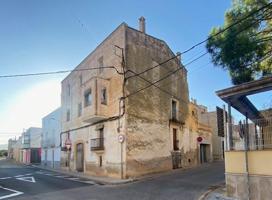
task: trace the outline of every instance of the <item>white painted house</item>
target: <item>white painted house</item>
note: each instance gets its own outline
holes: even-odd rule
[[[42,165],[45,166],[55,168],[59,168],[60,166],[60,153],[61,151],[60,146],[60,142],[61,122],[61,108],[59,108],[49,114],[42,119],[42,157],[41,155]]]

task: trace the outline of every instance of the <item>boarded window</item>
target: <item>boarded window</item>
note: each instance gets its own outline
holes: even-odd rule
[[[78,116],[79,118],[82,114],[82,103],[79,103],[78,106]]]
[[[172,107],[171,105],[172,109],[171,107],[172,113],[171,111],[172,116],[171,116],[173,120],[176,120],[177,118],[177,102],[174,100],[172,100]]]
[[[85,107],[90,106],[92,103],[92,94],[91,89],[87,90],[86,90],[84,94],[84,103]]]
[[[101,104],[107,105],[107,92],[106,88],[103,88],[101,91]]]

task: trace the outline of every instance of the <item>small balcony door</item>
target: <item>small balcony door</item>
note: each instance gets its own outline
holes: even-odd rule
[[[83,172],[84,168],[84,150],[83,145],[84,144],[80,143],[78,145],[77,143],[76,150],[76,167],[77,171],[82,172]]]

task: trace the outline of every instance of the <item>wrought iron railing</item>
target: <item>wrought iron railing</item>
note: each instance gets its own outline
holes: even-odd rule
[[[91,151],[92,150],[104,150],[104,138],[102,137],[98,138],[95,138],[91,139],[90,144]]]

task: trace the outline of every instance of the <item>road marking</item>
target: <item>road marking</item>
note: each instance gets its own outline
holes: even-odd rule
[[[13,177],[16,177],[14,178],[25,176],[23,175],[17,175]]]
[[[25,174],[25,176],[29,176],[33,174],[31,173],[27,173],[29,174]]]
[[[0,196],[0,199],[4,199],[16,196],[24,194],[23,192],[18,191],[11,189],[2,187],[1,185],[0,187],[2,189],[7,190],[13,192],[13,194],[8,195]]]
[[[9,179],[13,177],[3,177],[1,178],[0,179],[2,180]]]
[[[36,182],[33,176],[31,177],[25,177],[15,178],[18,180],[29,182],[36,183]]]

